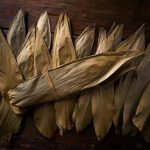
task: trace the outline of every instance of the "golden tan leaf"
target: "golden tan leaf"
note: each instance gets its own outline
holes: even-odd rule
[[[35,126],[41,134],[48,138],[52,138],[54,133],[56,129],[55,112],[54,107],[52,103],[48,103],[37,106],[36,105],[35,109],[33,113],[33,117]],[[34,76],[43,74],[43,73],[47,72],[48,69],[50,69],[51,59],[48,49],[42,37],[42,33],[37,30],[36,35],[36,43],[34,51]]]
[[[114,109],[114,82],[112,81],[107,84],[99,87],[92,90],[92,96],[91,100],[92,104],[92,111],[93,121],[95,132],[99,141],[103,139],[107,134],[112,124]],[[99,41],[96,53],[104,53],[114,49],[114,44],[119,44],[120,40],[121,41],[123,29],[123,25],[118,25],[108,34],[104,29],[100,30],[99,35]],[[119,33],[121,34],[118,34]]]
[[[19,10],[16,15],[9,29],[7,36],[7,40],[12,50],[14,55],[15,55],[16,58],[20,52],[21,48],[21,44],[22,45],[25,39],[26,33],[25,27],[24,14],[22,10]]]
[[[114,124],[116,128],[116,133],[119,133],[121,129],[123,118],[123,113],[125,98],[127,94],[128,90],[129,87],[134,73],[132,72],[128,72],[130,73],[126,74],[120,78],[117,82],[115,90],[115,102],[114,100],[115,109],[113,119]],[[143,26],[141,26],[136,32],[127,39],[122,42],[121,43],[117,48],[117,50],[123,51],[121,50],[129,51],[127,50],[133,51],[144,50],[145,48],[145,40],[144,35],[145,37],[144,30]],[[133,62],[132,65],[133,67]]]
[[[70,23],[69,18],[65,15],[67,14],[61,14],[59,18],[58,22],[56,26],[54,37],[54,41],[52,50],[51,55],[52,53],[52,67],[54,68],[59,67],[59,66],[70,62],[76,59],[76,53],[73,44],[70,32]],[[59,102],[57,102],[53,105],[55,105],[55,111],[56,123],[59,128],[60,132],[60,134],[63,134],[63,131],[66,130],[70,130],[72,127],[72,115],[75,104],[75,98],[68,97]]]
[[[77,132],[79,132],[83,130],[90,122],[92,118],[91,109],[91,105],[89,105],[89,102],[91,98],[92,97],[88,94],[90,91],[89,92],[81,93],[77,102],[75,106],[72,118],[75,123],[76,128]],[[93,46],[95,34],[95,27],[87,27],[76,40],[75,45],[78,59],[79,58],[84,57],[89,55]]]
[[[103,82],[107,80],[111,77],[112,78],[114,74],[116,78],[118,76],[120,75],[116,72],[122,73],[122,71],[125,72],[125,69],[129,70],[129,68],[123,67],[123,66],[131,61],[135,60],[140,57],[139,56],[143,55],[143,52],[137,51],[139,52],[132,52],[124,53],[126,52],[118,53],[113,53],[97,55],[74,61],[52,70],[49,70],[48,73],[43,74],[45,75],[35,77],[18,85],[14,88],[10,90],[9,89],[8,95],[10,99],[10,103],[17,106],[21,107],[25,107],[30,106],[36,104],[44,103],[50,101],[57,101],[64,97],[81,91],[98,85]],[[31,90],[32,88],[32,92],[28,92]]]
[[[0,143],[6,143],[10,141],[11,136],[19,130],[22,119],[23,118],[17,115],[13,112],[9,103],[9,100],[7,96],[7,91],[23,81],[23,78],[19,69],[16,62],[15,58],[4,37],[1,31],[0,29],[0,31],[0,72],[0,90],[2,94],[0,97],[0,127],[1,131],[0,138]],[[18,107],[14,108],[15,109]]]
[[[48,11],[46,11],[42,13],[37,23],[37,29],[41,32],[45,42],[48,48],[49,49],[50,49],[51,41],[51,31],[49,19],[47,12]]]

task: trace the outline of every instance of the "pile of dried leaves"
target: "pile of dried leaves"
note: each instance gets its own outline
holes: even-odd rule
[[[12,135],[18,132],[21,126],[22,120],[27,111],[31,108],[33,109],[33,120],[36,128],[42,135],[48,138],[52,138],[58,126],[61,136],[65,130],[71,130],[74,125],[78,133],[83,131],[92,121],[98,141],[102,140],[110,130],[112,123],[115,125],[116,133],[136,135],[138,128],[142,133],[144,137],[148,142],[150,139],[150,131],[149,127],[150,111],[148,107],[149,102],[150,88],[149,81],[150,63],[149,59],[150,55],[150,45],[145,49],[145,40],[144,25],[141,26],[135,33],[125,40],[122,40],[123,30],[123,25],[118,25],[114,22],[108,31],[103,28],[99,28],[99,36],[96,50],[94,55],[93,46],[95,39],[95,26],[88,26],[73,43],[71,32],[70,20],[66,14],[61,14],[55,29],[53,44],[52,45],[50,22],[47,12],[42,13],[36,25],[32,25],[29,29],[27,35],[26,33],[23,10],[19,10],[10,27],[6,40],[2,32],[0,30],[0,120],[0,126],[1,130],[0,139],[0,143],[8,143]]]

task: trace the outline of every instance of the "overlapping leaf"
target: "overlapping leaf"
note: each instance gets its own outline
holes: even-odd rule
[[[72,118],[75,123],[76,129],[78,132],[83,130],[89,123],[90,122],[92,117],[91,112],[91,108],[89,104],[89,102],[91,98],[88,93],[91,91],[89,89],[89,91],[81,93],[79,98],[77,102],[76,103],[73,114]],[[87,27],[81,34],[77,39],[75,43],[76,53],[77,51],[77,57],[80,58],[82,57],[83,58],[86,56],[90,55],[94,41],[95,32],[95,28],[93,27]]]
[[[51,57],[49,53],[47,45],[48,46],[50,47],[51,38],[50,27],[49,19],[47,13],[48,12],[44,12],[39,19],[37,26],[36,37],[36,43],[34,51],[34,76],[43,74],[43,73],[47,72],[47,70],[51,68]],[[54,107],[52,103],[48,103],[37,106],[36,106],[33,114],[34,124],[41,134],[48,138],[52,138],[54,133],[56,129],[55,112]],[[44,38],[45,38],[45,40],[48,36],[47,42],[46,44],[43,39]]]
[[[76,59],[76,54],[74,46],[71,38],[70,29],[70,25],[69,18],[65,15],[67,14],[61,14],[57,23],[55,31],[54,40],[52,51],[52,67],[54,68],[59,67],[59,66],[70,62]],[[56,123],[60,130],[61,135],[63,132],[61,131],[66,130],[70,130],[72,126],[72,115],[75,104],[75,98],[74,98],[69,97],[64,99],[60,102],[55,103],[55,108],[56,112],[55,117],[56,115]]]
[[[51,41],[51,31],[49,19],[47,12],[46,11],[42,13],[37,23],[37,27],[40,32],[41,32],[45,42],[48,48],[49,49],[50,49]]]
[[[23,117],[21,117],[17,115],[13,112],[9,103],[9,100],[7,96],[7,91],[15,86],[20,83],[23,82],[23,78],[16,62],[15,58],[2,33],[2,31],[0,31],[0,72],[0,88],[2,95],[0,101],[0,127],[1,131],[0,138],[0,143],[5,143],[9,142],[11,136],[19,130],[22,118]],[[16,108],[13,109],[17,109],[17,106]]]
[[[25,27],[24,14],[22,10],[19,10],[14,19],[10,27],[9,31],[7,35],[7,40],[12,50],[14,55],[15,55],[16,58],[20,52],[21,48],[21,46],[23,43],[25,39],[26,33]]]
[[[131,52],[127,53],[123,52],[124,53],[106,54],[97,55],[81,59],[80,59],[57,68],[52,70],[49,70],[48,75],[46,74],[31,79],[25,82],[18,85],[14,88],[10,90],[9,89],[8,95],[10,99],[10,103],[17,106],[21,107],[25,107],[41,103],[44,103],[50,101],[57,101],[64,97],[81,91],[98,85],[111,77],[115,78],[124,72],[126,72],[125,70],[129,71],[128,67],[122,67],[130,61],[137,60],[135,59],[140,57],[139,56],[143,55],[143,52]],[[32,92],[28,92],[31,90],[28,90],[32,88]],[[42,96],[44,98],[41,100]],[[116,72],[119,71],[118,73]]]
[[[109,130],[111,126],[113,118],[114,108],[114,82],[111,82],[107,84],[98,88],[92,90],[92,96],[91,100],[92,104],[92,113],[94,126],[96,135],[98,140],[102,140],[105,137]],[[103,29],[100,30],[99,35],[99,41],[96,53],[105,53],[109,51],[114,49],[117,44],[121,41],[123,30],[123,25],[118,25],[115,27],[114,25],[113,29],[114,28],[109,34]]]
[[[115,102],[114,100],[115,109],[113,119],[114,124],[116,128],[116,132],[120,132],[122,123],[123,113],[125,98],[126,94],[127,94],[130,83],[132,79],[133,73],[131,72],[126,75],[125,75],[118,80],[117,79],[117,84],[115,90]],[[134,34],[124,41],[120,43],[116,50],[122,51],[123,50],[128,51],[128,50],[132,51],[137,50],[137,51],[141,49],[141,50],[145,48],[144,47],[145,42],[143,26],[141,26]]]

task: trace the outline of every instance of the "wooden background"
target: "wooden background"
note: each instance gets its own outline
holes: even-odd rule
[[[7,33],[10,23],[18,10],[21,9],[25,10],[27,13],[26,21],[28,21],[27,24],[28,28],[31,24],[36,23],[39,16],[43,11],[43,10],[47,10],[50,18],[52,33],[54,33],[55,26],[59,15],[62,12],[66,12],[71,19],[72,29],[74,39],[80,34],[87,25],[92,25],[96,24],[97,27],[101,26],[108,29],[114,21],[118,23],[124,23],[125,27],[123,38],[127,37],[132,33],[141,25],[145,22],[146,28],[146,38],[147,42],[150,41],[150,0],[0,0],[0,27]],[[150,149],[150,145],[144,141],[144,139],[139,135],[135,137],[123,136],[115,135],[113,127],[106,138],[101,142],[97,142],[96,137],[94,133],[92,125],[81,134],[78,134],[74,131],[65,133],[61,138],[57,132],[53,140],[48,140],[41,136],[36,130],[32,122],[31,111],[24,121],[24,125],[18,135],[15,135],[10,144],[5,146],[1,146],[0,149],[5,150],[13,149],[18,150],[22,150],[39,149],[44,150],[48,149],[69,150],[74,150],[91,149],[89,150],[98,149],[123,149],[121,150],[130,149]]]

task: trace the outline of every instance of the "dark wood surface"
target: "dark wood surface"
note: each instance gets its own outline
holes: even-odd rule
[[[123,37],[126,38],[138,28],[141,24],[146,23],[146,40],[149,41],[150,39],[150,0],[0,0],[0,26],[6,33],[8,29],[10,24],[18,9],[22,9],[26,11],[27,15],[26,19],[28,28],[31,24],[36,23],[39,16],[43,10],[47,10],[48,12],[51,23],[52,33],[54,33],[55,26],[59,15],[62,12],[66,12],[71,20],[73,36],[75,37],[80,34],[87,25],[92,25],[96,24],[97,28],[101,26],[107,29],[111,26],[112,22],[120,23],[124,23],[125,29]],[[139,135],[135,137],[115,135],[113,127],[105,139],[101,142],[97,142],[92,125],[81,134],[77,134],[74,130],[70,132],[65,133],[64,136],[59,136],[58,131],[52,140],[48,140],[43,137],[38,133],[34,127],[32,120],[32,113],[30,112],[24,121],[23,126],[19,134],[14,136],[10,144],[0,147],[0,150],[11,149],[19,150],[38,149],[44,150],[51,149],[66,150],[91,149],[89,150],[98,149],[123,149],[121,150],[130,149],[150,149],[150,145],[144,141],[144,139]]]

